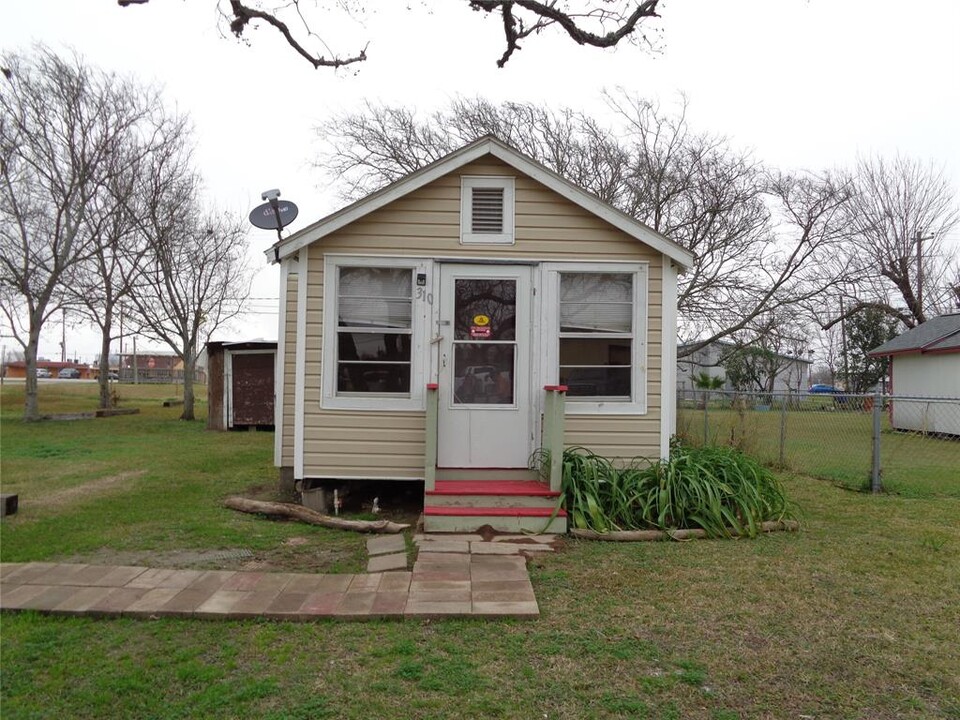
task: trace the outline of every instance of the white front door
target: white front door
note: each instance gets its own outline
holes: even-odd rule
[[[531,266],[443,264],[440,270],[440,323],[438,464],[442,467],[501,468],[526,467],[534,445],[534,411],[531,390]]]

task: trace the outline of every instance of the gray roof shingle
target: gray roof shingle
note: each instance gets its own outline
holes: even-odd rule
[[[931,319],[914,328],[910,329],[893,339],[870,351],[869,355],[874,356],[889,355],[895,353],[915,351],[920,352],[960,350],[960,313],[953,313]]]

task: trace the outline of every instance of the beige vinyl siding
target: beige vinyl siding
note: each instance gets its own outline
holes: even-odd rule
[[[291,269],[286,280],[283,373],[283,407],[281,447],[281,467],[294,467],[294,448],[296,403],[295,398],[296,391],[297,301],[298,294],[297,273]]]
[[[424,446],[424,412],[338,411],[320,408],[323,283],[323,254],[385,255],[436,258],[492,258],[542,262],[563,260],[649,262],[646,349],[647,415],[637,416],[569,415],[566,441],[615,457],[659,456],[660,439],[661,323],[662,255],[535,181],[490,157],[466,166],[346,226],[310,246],[308,274],[304,439],[304,477],[421,478]],[[515,244],[491,246],[460,244],[460,175],[515,176]]]

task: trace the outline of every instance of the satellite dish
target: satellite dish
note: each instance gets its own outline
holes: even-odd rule
[[[293,222],[298,215],[298,207],[292,202],[273,199],[256,207],[250,212],[249,221],[258,228],[268,230],[279,230]]]

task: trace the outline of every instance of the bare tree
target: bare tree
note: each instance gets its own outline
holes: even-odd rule
[[[229,319],[240,313],[249,293],[250,281],[246,251],[246,226],[228,214],[204,213],[197,205],[195,197],[198,182],[195,178],[175,174],[158,184],[164,188],[138,228],[147,238],[149,249],[137,266],[131,298],[144,333],[168,345],[183,362],[183,420],[195,420],[194,384],[197,355],[207,336]]]
[[[79,310],[82,316],[99,330],[101,339],[99,362],[99,407],[110,407],[109,360],[118,308],[131,295],[136,270],[150,246],[138,228],[151,204],[157,190],[152,180],[160,167],[180,173],[192,172],[185,163],[168,163],[170,156],[182,153],[189,132],[186,117],[166,114],[155,91],[143,89],[143,105],[152,109],[139,128],[140,132],[125,139],[120,151],[124,154],[123,171],[103,185],[93,199],[91,211],[88,216],[89,234],[94,239],[89,257],[74,266],[65,285],[66,302]]]
[[[840,210],[849,194],[846,179],[828,175],[773,175],[747,153],[734,150],[726,139],[691,130],[686,119],[686,101],[675,114],[621,91],[607,96],[617,121],[605,127],[584,113],[568,109],[554,111],[529,103],[492,104],[482,99],[460,99],[422,120],[407,108],[367,104],[363,111],[335,116],[318,130],[326,142],[321,164],[342,186],[347,199],[355,199],[406,175],[481,135],[492,133],[597,196],[696,253],[694,269],[681,277],[678,304],[684,334],[698,339],[681,347],[681,355],[691,354],[720,339],[757,328],[757,317],[821,295],[837,278],[822,272],[834,246],[844,239]]]
[[[949,311],[959,297],[956,288],[960,287],[960,265],[944,245],[944,238],[960,221],[955,192],[941,167],[898,156],[892,160],[876,157],[859,159],[853,179],[854,191],[848,209],[848,221],[853,232],[853,241],[845,258],[847,277],[850,283],[844,315],[851,316],[868,309],[877,309],[911,328],[938,314]],[[835,315],[824,322],[827,328],[841,319]]]
[[[23,348],[27,363],[25,419],[39,418],[36,373],[37,352],[42,325],[63,303],[64,280],[77,264],[90,257],[97,237],[91,232],[94,201],[101,189],[124,171],[123,143],[145,116],[146,110],[130,83],[86,67],[78,57],[64,59],[44,47],[37,47],[32,56],[4,55],[4,79],[0,79],[0,306],[13,335]]]
[[[520,42],[539,34],[552,27],[558,28],[576,44],[601,48],[613,47],[625,41],[653,48],[655,44],[644,31],[646,22],[659,17],[657,13],[658,0],[460,0],[469,8],[482,14],[497,15],[506,46],[496,65],[502,69],[515,51],[521,49]],[[338,34],[338,28],[331,28],[331,15],[337,10],[350,15],[369,8],[371,4],[356,0],[330,0],[314,13],[304,12],[300,0],[249,5],[237,0],[217,0],[216,6],[223,21],[236,38],[245,40],[249,28],[264,24],[279,33],[296,54],[316,68],[339,68],[367,61],[367,46],[350,55],[341,55],[333,52],[325,40],[313,29],[316,25],[316,15],[322,15],[327,22],[322,34],[328,38]],[[117,0],[121,7],[146,4],[150,0]]]

